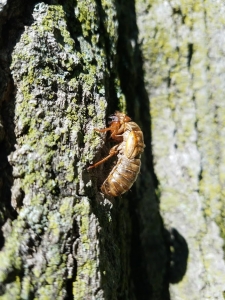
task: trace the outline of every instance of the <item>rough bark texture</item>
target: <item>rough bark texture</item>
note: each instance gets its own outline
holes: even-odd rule
[[[223,299],[225,290],[224,229],[225,131],[225,102],[224,17],[225,7],[222,1],[136,1],[137,23],[133,0],[34,1],[6,0],[0,2],[0,224],[0,299],[160,299],[164,300],[193,299]],[[115,199],[106,199],[99,191],[99,186],[106,176],[112,161],[88,173],[87,167],[107,154],[111,146],[105,135],[96,133],[93,129],[105,127],[107,118],[116,108],[125,111],[143,128],[146,147],[142,160],[142,170],[134,187],[122,197]],[[160,200],[160,209],[166,229],[162,226],[155,189]],[[143,58],[145,77],[142,69]],[[153,157],[156,176],[153,170]]]
[[[225,221],[224,217],[225,149],[225,73],[224,42],[225,30],[224,21],[225,6],[223,1],[140,1],[136,3],[137,16],[144,60],[145,80],[146,86],[150,99],[151,107],[153,152],[156,172],[159,183],[160,205],[161,211],[165,224],[175,238],[172,247],[170,278],[170,295],[172,300],[189,299],[223,299],[225,288],[224,235]]]
[[[168,299],[166,234],[163,229],[155,194],[155,184],[152,163],[149,106],[148,98],[144,85],[134,5],[133,1],[88,0],[80,1],[76,0],[35,2],[20,0],[0,1],[0,73],[1,117],[0,121],[1,189],[0,219],[2,227],[0,261],[0,299],[164,299]],[[118,108],[126,111],[143,129],[146,147],[141,173],[136,184],[129,193],[118,199],[106,199],[99,191],[99,185],[106,175],[107,168],[103,165],[97,170],[87,173],[87,165],[106,155],[110,146],[104,136],[96,133],[93,129],[105,127],[106,116]]]

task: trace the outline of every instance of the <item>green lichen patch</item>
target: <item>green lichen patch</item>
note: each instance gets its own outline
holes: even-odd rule
[[[222,72],[215,69],[219,66],[224,70],[224,61],[219,59],[222,45],[214,40],[215,32],[220,32],[221,22],[224,22],[224,15],[219,13],[219,6],[215,3],[204,3],[200,1],[178,1],[167,6],[166,2],[151,1],[151,5],[144,1],[136,1],[137,11],[141,45],[143,53],[146,88],[150,98],[152,129],[152,140],[155,169],[160,185],[160,205],[165,224],[169,227],[176,228],[188,243],[189,252],[188,269],[185,276],[179,284],[169,287],[173,297],[189,298],[196,299],[209,297],[214,298],[221,298],[223,289],[223,280],[225,269],[223,262],[220,271],[214,262],[219,253],[222,262],[222,241],[219,235],[219,231],[223,233],[224,222],[221,212],[223,206],[223,185],[219,179],[224,172],[220,166],[224,164],[224,135],[221,131],[224,126],[224,111],[220,114],[221,108],[219,103],[223,101],[220,95],[224,93],[224,85],[220,80]],[[202,275],[201,279],[204,283],[202,286],[196,273],[200,271]],[[212,248],[212,239],[217,241]],[[196,289],[191,285],[196,281]]]
[[[21,205],[18,209],[18,218],[13,224],[13,229],[0,255],[4,261],[0,268],[0,281],[6,284],[6,297],[13,295],[10,299],[22,298],[47,299],[66,299],[66,278],[73,278],[74,296],[82,295],[83,299],[95,294],[94,289],[99,290],[101,276],[97,274],[99,267],[99,244],[96,230],[98,221],[92,212],[90,200],[83,196],[92,189],[92,182],[87,167],[104,143],[104,135],[97,134],[93,128],[105,128],[105,111],[107,106],[109,85],[113,89],[112,85],[115,75],[111,73],[115,63],[117,36],[116,8],[114,2],[108,1],[96,3],[88,1],[66,1],[65,5],[39,3],[35,5],[33,13],[33,23],[25,28],[12,54],[11,71],[16,88],[15,99],[15,127],[16,149],[9,157],[15,174],[20,178],[17,189],[21,191]],[[86,287],[90,280],[92,288],[88,291]],[[117,84],[118,97],[123,97]],[[15,272],[18,276],[12,279],[10,274]],[[77,277],[75,278],[75,267],[77,267]],[[67,7],[73,8],[68,14]],[[107,222],[111,223],[110,215]],[[106,274],[110,274],[109,267]]]

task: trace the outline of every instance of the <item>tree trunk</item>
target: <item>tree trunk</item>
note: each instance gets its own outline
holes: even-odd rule
[[[145,81],[151,104],[152,134],[153,153],[155,165],[155,170],[159,183],[160,209],[165,225],[172,235],[171,254],[171,265],[169,273],[170,287],[170,296],[172,300],[189,299],[223,299],[225,290],[224,235],[224,210],[225,146],[225,107],[224,94],[225,90],[224,23],[224,11],[225,7],[223,1],[153,1],[149,3],[139,0],[136,7],[144,61]],[[188,264],[186,260],[188,254]]]
[[[2,228],[0,262],[1,299],[164,299],[169,299],[168,290],[167,234],[163,228],[158,209],[158,202],[155,193],[157,182],[154,175],[152,162],[149,103],[144,84],[134,5],[133,1],[90,0],[78,1],[73,0],[37,2],[18,0],[9,0],[0,3],[1,54],[0,61],[1,126],[0,130],[1,182],[1,222]],[[143,157],[141,173],[136,183],[128,193],[116,199],[109,199],[99,192],[99,186],[106,176],[107,164],[88,172],[87,167],[107,154],[110,146],[105,136],[95,132],[94,128],[106,127],[106,117],[116,109],[126,111],[143,129],[146,147]]]
[[[43,2],[15,0],[5,0],[0,3],[0,199],[0,221],[2,228],[0,235],[0,299],[158,299],[162,300],[195,299],[223,299],[225,287],[224,238],[224,151],[225,103],[223,96],[225,87],[223,38],[224,32],[224,2],[182,1],[136,1],[137,22],[133,0],[83,0],[49,1]],[[126,112],[143,130],[146,146],[142,161],[141,173],[132,189],[122,196],[115,199],[103,196],[99,188],[113,163],[112,161],[88,172],[86,167],[107,155],[111,145],[106,135],[95,132],[94,128],[107,127],[107,117],[117,109]]]

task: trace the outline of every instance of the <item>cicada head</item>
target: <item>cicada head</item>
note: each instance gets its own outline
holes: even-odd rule
[[[108,125],[111,125],[112,123],[119,122],[120,121],[118,116],[114,114],[112,115],[110,115],[109,118]]]
[[[120,123],[120,124],[124,124],[124,123],[132,121],[130,120],[132,119],[125,114],[118,111],[116,111],[114,115],[113,114],[114,118],[117,118]]]

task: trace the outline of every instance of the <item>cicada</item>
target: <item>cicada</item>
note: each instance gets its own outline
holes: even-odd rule
[[[96,167],[103,163],[111,157],[117,155],[118,157],[116,164],[112,169],[108,176],[101,186],[101,190],[105,195],[112,196],[118,196],[123,194],[131,188],[134,182],[135,182],[140,171],[141,163],[140,157],[145,147],[144,141],[143,134],[139,126],[134,122],[132,122],[131,118],[125,114],[117,111],[112,115],[110,117],[109,127],[102,129],[95,129],[96,131],[101,132],[110,132],[110,138],[118,143],[110,149],[109,155],[104,158],[91,166],[89,166],[88,170]]]

